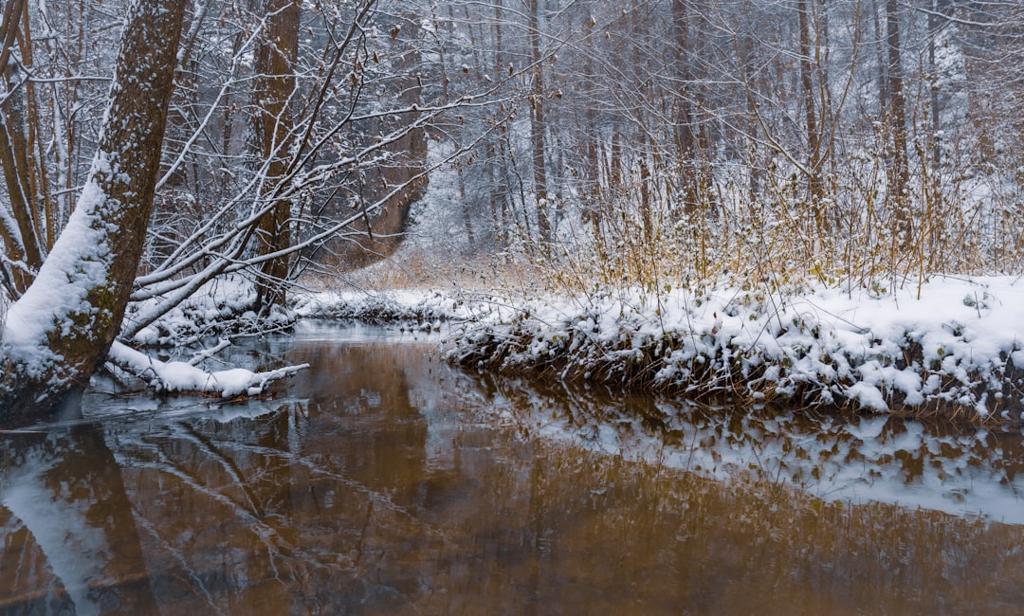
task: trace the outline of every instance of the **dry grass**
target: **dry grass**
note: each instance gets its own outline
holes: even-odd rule
[[[684,208],[669,183],[633,178],[615,191],[601,190],[593,206],[598,218],[571,224],[573,235],[547,247],[519,238],[526,247],[525,259],[554,291],[591,292],[598,287],[627,287],[655,293],[667,287],[700,290],[727,280],[737,287],[755,285],[775,292],[811,283],[880,291],[923,283],[933,273],[972,275],[1024,273],[1024,179],[949,172],[936,182],[926,165],[915,175],[904,205],[893,203],[884,190],[885,162],[881,157],[852,158],[830,175],[825,194],[816,202],[809,201],[800,182],[779,174],[765,176],[756,198],[737,181],[718,181],[697,191],[694,201]]]
[[[315,288],[352,289],[379,291],[409,289],[449,289],[488,290],[529,287],[544,276],[539,264],[520,258],[514,258],[507,255],[483,255],[468,258],[436,253],[414,247],[402,249],[389,258],[360,269],[348,271],[341,268],[325,269],[307,276],[304,283]]]

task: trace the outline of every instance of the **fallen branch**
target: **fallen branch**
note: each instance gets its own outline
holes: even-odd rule
[[[171,393],[175,392],[184,393],[217,394],[225,398],[241,396],[256,396],[263,393],[267,385],[309,367],[309,364],[290,366],[271,371],[257,373],[241,368],[210,372],[205,371],[187,362],[163,362],[115,341],[110,350],[108,359],[116,367],[144,381],[156,391]]]

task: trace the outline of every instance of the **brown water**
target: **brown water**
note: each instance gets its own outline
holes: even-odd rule
[[[651,398],[532,387],[520,382],[471,376],[451,370],[435,357],[436,341],[358,329],[305,324],[296,335],[252,345],[245,354],[251,363],[309,362],[315,367],[287,384],[275,399],[228,406],[213,400],[175,400],[160,404],[135,396],[88,395],[85,420],[0,436],[0,614],[89,613],[162,614],[407,613],[692,613],[697,614],[1024,613],[1024,457],[1021,434],[938,433],[914,422],[715,412]]]

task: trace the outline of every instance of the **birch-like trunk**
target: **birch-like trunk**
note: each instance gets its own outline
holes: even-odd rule
[[[798,7],[800,70],[800,78],[804,101],[805,123],[807,146],[808,192],[811,210],[813,212],[816,231],[820,236],[828,232],[822,201],[824,197],[824,189],[820,174],[820,148],[818,122],[815,101],[815,92],[812,74],[812,56],[810,34],[811,11],[809,0],[800,0]]]

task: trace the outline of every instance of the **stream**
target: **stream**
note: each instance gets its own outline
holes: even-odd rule
[[[1024,435],[978,429],[955,429],[882,416],[845,418],[809,413],[712,409],[658,397],[536,384],[527,380],[472,374],[447,366],[438,353],[439,336],[303,321],[294,332],[241,343],[226,360],[253,369],[308,362],[312,368],[277,386],[272,397],[242,402],[115,392],[102,382],[85,395],[82,419],[0,432],[0,614],[161,614],[532,613],[697,614],[1024,613]]]

